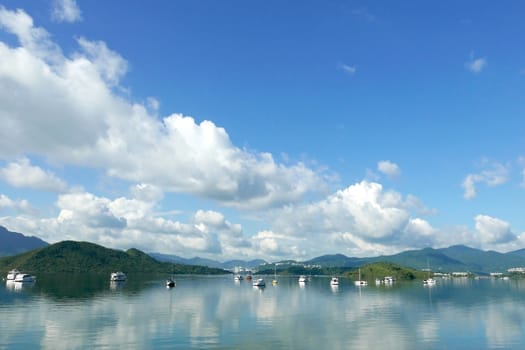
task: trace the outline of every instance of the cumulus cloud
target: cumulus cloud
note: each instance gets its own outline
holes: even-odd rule
[[[154,185],[141,183],[136,185],[131,188],[131,193],[134,198],[144,202],[159,202],[163,197],[163,190],[158,187]]]
[[[32,165],[29,159],[23,158],[17,161],[9,163],[6,167],[0,169],[0,178],[12,186],[20,188],[29,188],[39,190],[55,192],[62,192],[66,190],[67,186],[65,182],[49,171],[46,171],[37,166]]]
[[[492,217],[485,215],[477,215],[475,218],[475,225],[476,231],[482,244],[495,244],[506,243],[516,239],[515,234],[511,233],[510,224],[504,221],[497,218]]]
[[[312,254],[327,252],[343,252],[350,255],[363,256],[374,254],[380,254],[413,246],[427,246],[433,243],[435,231],[427,221],[412,216],[411,210],[416,202],[420,205],[414,196],[404,197],[396,191],[385,191],[382,185],[374,182],[362,181],[334,193],[323,200],[303,205],[290,205],[283,209],[274,211],[268,221],[273,223],[271,230],[267,230],[261,242],[265,242],[264,250],[289,254],[292,246],[297,253],[305,252]],[[294,244],[289,243],[289,239],[295,239]]]
[[[80,190],[59,195],[56,204],[58,211],[56,217],[40,218],[27,216],[13,216],[0,218],[0,223],[12,229],[38,236],[51,243],[66,239],[85,240],[111,247],[126,249],[130,247],[185,256],[197,254],[215,258],[270,258],[276,260],[282,258],[309,258],[329,252],[342,252],[352,256],[362,256],[391,253],[410,247],[427,246],[434,242],[436,230],[425,220],[411,216],[409,200],[396,192],[384,190],[380,184],[363,181],[336,192],[320,201],[302,205],[290,205],[282,209],[276,209],[266,219],[273,223],[272,227],[246,236],[241,225],[227,220],[223,213],[212,210],[198,210],[184,222],[163,217],[156,212],[161,206],[162,196],[157,195],[156,189],[146,185],[132,186],[132,196],[111,199]],[[13,200],[5,199],[5,206],[14,206]]]
[[[219,201],[226,205],[248,209],[269,207],[297,201],[309,193],[326,188],[327,178],[320,170],[310,168],[304,163],[280,163],[269,153],[251,151],[237,147],[232,143],[226,130],[209,121],[198,122],[191,117],[176,113],[160,119],[155,113],[156,100],[148,99],[147,105],[132,102],[118,95],[115,91],[127,69],[127,63],[121,56],[110,50],[104,42],[78,38],[79,49],[67,58],[45,30],[34,26],[32,18],[22,11],[9,11],[2,7],[0,11],[0,27],[19,37],[20,47],[11,47],[0,41],[0,118],[4,126],[0,130],[0,157],[19,157],[29,154],[37,155],[61,164],[104,169],[110,176],[136,183],[152,184],[167,192],[184,192]]]
[[[27,200],[14,200],[3,194],[0,194],[0,212],[8,210],[13,210],[16,212],[29,213],[33,213],[35,210],[31,206]]]
[[[379,161],[377,165],[378,170],[389,178],[395,178],[399,176],[401,172],[399,166],[395,163],[392,162],[388,160],[383,160],[385,161]]]
[[[52,4],[52,19],[57,22],[74,22],[79,21],[82,19],[80,10],[75,0],[54,0]]]
[[[503,184],[508,181],[508,171],[507,167],[499,163],[488,164],[487,161],[484,161],[484,165],[489,166],[489,169],[486,169],[476,174],[469,174],[465,177],[463,181],[462,186],[464,190],[464,198],[469,200],[475,198],[477,193],[476,188],[476,183],[483,183],[489,186],[495,186]]]
[[[479,73],[485,68],[487,64],[487,60],[485,57],[479,58],[474,58],[472,53],[470,59],[470,60],[465,63],[465,67],[470,71],[475,74]]]
[[[36,235],[51,243],[68,239],[89,241],[113,248],[127,249],[133,247],[149,252],[153,251],[191,257],[195,254],[217,258],[250,256],[251,241],[244,236],[242,226],[226,220],[223,214],[215,211],[199,210],[185,222],[168,219],[158,215],[155,210],[161,203],[150,201],[151,197],[147,196],[147,202],[136,198],[119,197],[112,199],[83,191],[79,191],[59,195],[56,204],[59,213],[54,217],[40,218],[28,215],[0,217],[0,224],[27,234]],[[0,210],[21,207],[23,203],[18,203],[4,195],[0,195]]]

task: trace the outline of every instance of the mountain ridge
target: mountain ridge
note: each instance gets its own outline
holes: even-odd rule
[[[179,274],[224,274],[229,272],[222,269],[191,265],[176,264],[165,262],[160,262],[140,250],[133,248],[124,251],[107,248],[91,242],[62,241],[51,245],[12,256],[0,258],[0,270],[5,272],[15,268],[25,272],[34,273],[54,273],[59,272],[82,273],[92,272],[97,273],[109,273],[115,271],[122,271],[126,273],[156,273]]]
[[[0,225],[0,257],[5,256],[15,255],[27,251],[34,249],[41,248],[49,245],[48,243],[35,236],[27,236],[21,233],[10,231],[6,228]]]
[[[340,253],[323,255],[301,262],[294,262],[298,264],[326,267],[332,267],[353,268],[376,262],[389,262],[420,270],[428,268],[435,271],[449,272],[458,271],[467,271],[475,273],[486,274],[493,272],[504,272],[511,267],[525,267],[525,248],[505,253],[498,252],[490,250],[486,251],[464,245],[453,245],[446,248],[426,248],[409,250],[395,254],[372,257],[349,257]],[[197,257],[188,259],[174,255],[159,253],[146,253],[150,257],[160,262],[232,270],[237,266],[251,269],[266,268],[262,265],[269,264],[260,258],[246,261],[237,259],[220,262],[215,260]],[[29,237],[17,232],[11,232],[4,227],[0,226],[0,257],[14,255],[49,246],[51,245],[37,237]]]

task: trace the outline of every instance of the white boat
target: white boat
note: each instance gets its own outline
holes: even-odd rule
[[[18,273],[15,278],[14,281],[15,282],[28,282],[26,283],[34,282],[36,279],[36,277],[29,274],[22,273]]]
[[[118,271],[120,272],[115,272],[111,273],[110,280],[111,281],[125,281],[126,279],[126,275],[122,272]]]
[[[14,270],[9,271],[6,278],[7,281],[13,280],[14,281],[16,277],[16,276],[21,272],[16,269],[12,269]]]
[[[263,287],[265,286],[265,282],[264,279],[260,278],[258,279],[257,279],[253,282],[253,286],[258,287]]]
[[[359,280],[354,281],[354,284],[357,286],[366,286],[368,285],[367,281],[361,280],[361,272],[359,268]]]
[[[307,277],[305,275],[301,275],[298,280],[299,283],[306,283],[307,281]]]
[[[391,276],[385,276],[383,280],[384,283],[387,284],[392,284],[394,282],[394,278]]]
[[[240,281],[243,280],[243,276],[239,274],[237,274],[234,276],[234,280],[236,281]]]
[[[339,281],[337,277],[332,277],[330,283],[333,286],[337,286],[339,285]]]
[[[430,266],[428,260],[427,261],[427,266],[428,274],[428,278],[423,280],[423,285],[427,286],[434,285],[436,284],[436,280],[431,277],[430,274],[431,273]]]
[[[432,278],[428,278],[424,280],[423,279],[423,284],[426,285],[434,285],[436,284],[436,280]]]

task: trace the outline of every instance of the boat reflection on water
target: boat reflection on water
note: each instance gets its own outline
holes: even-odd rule
[[[6,289],[14,291],[21,291],[24,289],[28,289],[32,287],[35,283],[34,281],[28,282],[16,282],[13,280],[7,280],[6,283]]]
[[[110,290],[117,290],[122,289],[125,284],[125,281],[110,281]]]

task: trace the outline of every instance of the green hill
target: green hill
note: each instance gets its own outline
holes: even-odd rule
[[[126,251],[117,250],[106,248],[96,244],[87,242],[63,241],[43,248],[34,250],[14,256],[0,258],[0,271],[6,272],[14,268],[25,272],[40,273],[72,272],[79,273],[87,272],[102,273],[109,273],[113,271],[123,271],[127,273],[136,273],[140,272],[149,273],[153,272],[175,274],[223,274],[228,272],[221,269],[198,266],[167,263],[158,261],[141,251],[133,248]]]
[[[404,280],[423,279],[427,277],[426,273],[421,271],[401,266],[393,263],[383,262],[378,262],[362,266],[360,269],[362,280],[374,280],[377,278],[381,279],[386,276],[390,276],[397,280]],[[344,276],[355,280],[359,279],[359,269],[355,269],[346,273]]]

